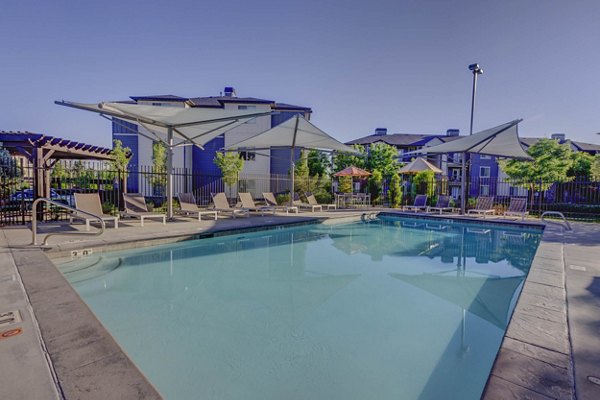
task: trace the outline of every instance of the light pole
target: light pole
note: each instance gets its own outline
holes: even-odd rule
[[[483,69],[476,63],[475,63],[468,66],[469,70],[473,72],[473,79],[472,100],[471,104],[470,127],[470,136],[473,132],[473,124],[474,110],[476,90],[477,76],[483,74]],[[461,187],[462,185],[461,194],[461,214],[465,214],[466,206],[466,163],[467,153],[463,153],[462,158],[462,168]]]

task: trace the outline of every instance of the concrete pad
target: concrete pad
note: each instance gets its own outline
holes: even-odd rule
[[[497,359],[493,374],[501,378],[514,384],[555,399],[573,399],[572,384],[569,374],[566,374],[564,369],[546,363],[517,352],[506,349],[501,349]]]
[[[492,375],[489,380],[482,398],[486,400],[551,400],[555,398],[549,397],[513,383],[494,375]]]
[[[566,354],[549,350],[536,346],[506,337],[503,342],[502,347],[507,349],[555,366],[564,369],[566,374],[570,366],[570,357]]]
[[[567,328],[565,323],[559,323],[520,313],[518,310],[514,313],[507,331],[506,336],[516,340],[566,354],[570,353],[567,335]]]

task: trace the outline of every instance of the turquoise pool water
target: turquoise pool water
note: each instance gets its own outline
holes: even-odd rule
[[[444,224],[427,220],[384,218],[371,222],[333,226],[313,225],[184,242],[178,244],[105,254],[59,265],[70,282],[137,365],[167,399],[479,399],[521,287],[539,243],[541,231],[480,225]]]

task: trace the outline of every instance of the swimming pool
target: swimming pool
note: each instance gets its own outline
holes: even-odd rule
[[[390,399],[479,398],[482,392],[514,306],[541,237],[541,230],[506,226],[436,222],[429,220],[383,217],[372,222],[341,225],[312,225],[183,242],[171,245],[103,254],[59,265],[69,281],[136,364],[167,399],[213,398],[218,399]]]

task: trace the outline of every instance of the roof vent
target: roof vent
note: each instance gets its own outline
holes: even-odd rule
[[[451,137],[459,136],[460,130],[458,129],[447,129],[446,132],[446,136]]]
[[[566,140],[566,134],[564,133],[554,133],[552,134],[551,135],[551,139],[558,140],[558,141],[562,141]]]
[[[376,127],[374,136],[382,136],[387,135],[387,128],[377,128]]]
[[[232,87],[225,87],[224,90],[224,96],[227,97],[236,97],[236,93],[234,88]]]

